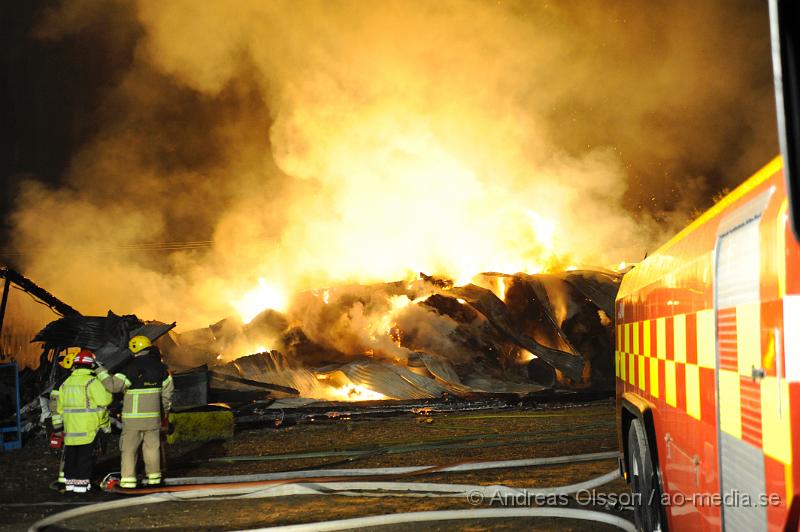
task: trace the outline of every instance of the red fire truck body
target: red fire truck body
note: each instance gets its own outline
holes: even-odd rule
[[[624,276],[616,303],[616,369],[617,419],[622,469],[634,489],[647,499],[636,510],[640,528],[683,530],[782,530],[789,524],[795,530],[798,508],[795,495],[800,487],[800,257],[800,248],[788,224],[786,191],[780,156],[771,162]]]

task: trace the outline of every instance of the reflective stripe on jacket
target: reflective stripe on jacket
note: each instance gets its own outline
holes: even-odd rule
[[[99,429],[108,427],[109,423],[108,414],[106,407],[112,401],[112,396],[95,376],[92,371],[86,368],[78,368],[73,371],[69,378],[58,388],[56,413],[63,418],[65,445],[81,445],[91,443]]]
[[[63,428],[63,420],[62,416],[58,412],[58,401],[59,393],[58,389],[54,388],[50,393],[49,398],[48,405],[51,415],[51,419],[54,430],[59,431]]]
[[[125,372],[129,372],[134,381],[142,381],[139,371],[131,371],[131,365],[124,367],[120,373],[109,374],[106,370],[102,370],[98,373],[98,377],[108,391],[115,393],[124,392],[122,414],[122,419],[124,424],[138,430],[148,430],[160,427],[162,414],[166,414],[170,411],[173,392],[173,381],[166,368],[158,357],[149,357],[134,361],[140,366],[150,365],[144,368],[149,371],[151,375],[159,375],[159,381],[133,382]]]
[[[55,431],[61,431],[63,428],[63,421],[62,416],[57,412],[58,404],[59,388],[71,374],[70,372],[66,372],[57,379],[48,397],[48,409],[50,413],[52,425]]]
[[[161,418],[161,397],[162,387],[154,387],[152,388],[130,388],[126,390],[123,402],[122,419],[138,419]]]

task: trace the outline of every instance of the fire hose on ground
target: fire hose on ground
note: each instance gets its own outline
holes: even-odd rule
[[[346,477],[370,477],[389,476],[393,478],[431,472],[447,472],[502,468],[528,467],[536,465],[553,465],[583,461],[606,460],[617,456],[617,452],[608,452],[536,459],[467,463],[453,466],[365,469],[339,470],[336,477],[318,477],[319,471],[296,472],[291,478],[280,478],[278,472],[260,481],[252,481],[253,475],[215,477],[226,482],[212,484],[163,486],[161,491],[138,497],[95,504],[62,512],[40,520],[30,527],[28,531],[35,532],[64,521],[101,512],[164,502],[279,497],[297,495],[393,496],[431,497],[480,497],[481,501],[498,497],[566,495],[599,487],[620,477],[616,469],[589,480],[568,485],[545,488],[522,489],[499,485],[495,486],[387,481],[356,481]],[[627,531],[635,531],[634,525],[620,516],[591,510],[542,506],[533,508],[476,509],[400,513],[280,527],[265,530],[341,530],[402,523],[450,520],[526,517],[555,517],[596,521],[616,526]]]
[[[209,458],[196,463],[226,463],[252,461],[277,461],[312,458],[346,457],[349,461],[373,456],[377,454],[400,454],[435,449],[461,449],[503,447],[536,443],[557,443],[563,441],[563,437],[557,437],[553,435],[564,433],[565,429],[557,428],[515,433],[513,441],[506,441],[509,435],[493,433],[479,433],[417,443],[385,444],[378,448],[364,448],[249,456],[226,456]],[[571,441],[596,439],[598,430],[606,429],[615,430],[613,424],[603,423],[595,423],[570,427],[570,431],[592,431],[588,434],[570,434]]]
[[[250,529],[250,532],[259,531],[284,532],[319,532],[357,529],[361,528],[390,525],[439,521],[510,518],[537,517],[566,518],[608,524],[630,532],[636,532],[635,526],[627,520],[614,515],[596,511],[567,508],[541,507],[531,508],[452,510],[412,512],[354,518],[323,522],[282,526],[266,528]]]
[[[165,486],[210,484],[215,481],[219,483],[274,480],[303,479],[324,475],[335,476],[353,476],[398,475],[416,473],[431,469],[433,466],[409,466],[405,467],[368,468],[354,469],[318,469],[257,474],[205,477],[187,477],[168,479],[164,481]],[[615,451],[571,455],[567,457],[554,457],[497,461],[472,462],[447,466],[436,471],[442,473],[486,470],[493,469],[530,467],[568,463],[596,461],[616,458],[619,454]]]

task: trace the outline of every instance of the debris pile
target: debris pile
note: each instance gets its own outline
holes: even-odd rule
[[[119,316],[109,311],[106,317],[72,315],[63,317],[50,323],[35,335],[32,342],[42,342],[44,353],[57,353],[67,347],[80,347],[89,349],[94,353],[98,361],[111,370],[121,366],[134,356],[128,349],[128,341],[134,336],[145,336],[155,341],[177,325],[176,323],[166,324],[159,322],[144,322],[134,315]]]
[[[579,270],[535,275],[487,273],[472,278],[474,283],[456,287],[455,282],[422,274],[416,280],[368,285],[346,285],[296,294],[286,313],[265,309],[248,323],[232,316],[205,328],[175,333],[175,323],[147,322],[133,315],[84,316],[20,275],[28,291],[62,317],[45,325],[30,341],[40,352],[38,367],[30,366],[20,374],[27,431],[47,416],[45,396],[66,371],[57,364],[59,353],[76,346],[91,348],[106,367],[113,370],[132,356],[126,347],[129,337],[140,334],[155,340],[176,376],[176,406],[188,407],[218,402],[245,404],[254,400],[290,398],[303,404],[315,400],[339,401],[469,399],[501,394],[520,396],[555,389],[602,391],[613,388],[613,306],[622,273],[602,270]]]
[[[286,315],[267,309],[246,324],[230,317],[206,328],[180,333],[172,332],[160,342],[168,362],[177,367],[203,364],[210,365],[214,387],[254,391],[261,382],[297,390],[304,397],[333,400],[416,399],[491,393],[525,394],[554,388],[608,390],[613,387],[613,304],[622,275],[617,272],[579,270],[537,275],[486,273],[473,278],[475,283],[456,287],[452,281],[421,274],[416,281],[342,286],[296,294]]]

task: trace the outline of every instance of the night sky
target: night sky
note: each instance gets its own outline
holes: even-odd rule
[[[0,206],[2,213],[3,245],[10,229],[8,213],[13,207],[19,184],[23,180],[33,178],[54,185],[61,183],[73,153],[97,132],[96,110],[109,89],[129,65],[136,36],[132,35],[128,44],[120,49],[110,48],[117,41],[103,38],[108,34],[99,27],[104,21],[99,20],[88,24],[85,37],[68,37],[58,42],[37,39],[33,35],[41,10],[55,2],[31,1],[14,1],[0,3],[0,61],[2,65],[2,80],[0,84],[0,119],[5,133],[0,154],[0,174],[3,184]],[[48,213],[49,216],[74,215],[78,213]]]

